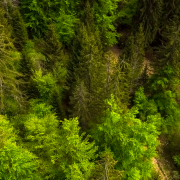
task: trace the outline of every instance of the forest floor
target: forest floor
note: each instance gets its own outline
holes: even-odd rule
[[[158,157],[154,158],[153,159],[153,163],[157,172],[158,172],[161,178],[161,180],[176,180],[180,179],[180,177],[178,173],[178,170],[174,163],[174,160],[172,158],[173,155],[172,155],[169,142],[167,138],[168,137],[162,136],[159,137],[160,144],[158,148],[157,147]]]

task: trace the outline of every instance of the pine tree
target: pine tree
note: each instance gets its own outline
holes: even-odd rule
[[[162,12],[163,0],[149,0],[143,1],[145,0],[140,0],[138,6],[134,22],[135,22],[134,26],[136,30],[137,31],[138,31],[139,25],[142,24],[145,40],[145,45],[147,46],[153,42],[159,29]]]

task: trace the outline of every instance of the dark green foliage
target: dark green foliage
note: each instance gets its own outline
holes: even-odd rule
[[[41,179],[52,180],[120,180],[136,180],[159,179],[158,175],[154,173],[155,165],[151,162],[157,154],[156,149],[159,154],[164,156],[164,151],[168,147],[168,157],[172,156],[178,167],[180,163],[180,123],[179,119],[180,115],[179,97],[180,57],[180,29],[179,25],[180,19],[180,0],[83,0],[2,0],[0,4],[0,114],[7,114],[8,119],[4,116],[0,116],[0,179],[5,180],[37,180]],[[174,173],[170,173],[174,179],[178,179],[177,169]],[[157,149],[158,139],[163,143]],[[168,141],[168,145],[164,145],[164,137]],[[118,36],[120,48],[116,45]],[[158,164],[165,164],[158,158]],[[84,134],[90,132],[91,136]]]
[[[49,103],[55,107],[57,114],[62,116],[64,112],[62,105],[64,91],[69,87],[66,86],[67,74],[67,66],[69,59],[68,55],[65,52],[63,47],[59,40],[59,35],[55,32],[55,28],[51,25],[50,24],[49,29],[49,30],[44,39],[38,42],[38,47],[41,53],[45,56],[46,60],[43,67],[42,68],[43,74],[40,76],[44,77],[42,75],[45,74],[44,78],[49,74],[51,77],[51,81],[49,78],[49,82],[54,82],[51,89],[49,89],[49,96],[46,92],[45,95],[45,99],[48,99]],[[42,83],[36,83],[38,87]],[[38,78],[37,76],[36,81],[37,82],[38,82]],[[43,88],[44,87],[40,88],[43,89]]]
[[[163,13],[161,24],[162,27],[160,28],[164,29],[162,28],[166,28],[167,23],[168,23],[173,20],[175,16],[179,18],[179,14],[180,16],[179,12],[180,2],[179,0],[174,0],[168,1],[170,0],[164,0]]]
[[[49,6],[48,1],[41,1],[37,0],[31,1],[22,0],[21,3],[21,10],[22,14],[24,14],[23,18],[24,18],[26,25],[26,26],[31,34],[31,36],[41,37],[47,30],[48,24],[50,21],[49,17],[47,17],[44,13],[44,9],[42,8],[49,8]]]
[[[76,44],[77,43],[78,43],[80,47],[76,50],[72,51],[74,52],[73,56],[74,60],[73,65],[73,79],[74,77],[76,83],[74,85],[73,90],[73,94],[77,96],[70,99],[74,102],[76,105],[79,98],[76,97],[81,97],[82,93],[78,95],[77,94],[77,86],[79,86],[79,84],[84,84],[84,86],[87,92],[87,98],[89,99],[87,105],[88,111],[91,118],[91,120],[97,119],[98,115],[102,112],[104,101],[103,97],[105,96],[104,87],[106,78],[105,63],[106,63],[105,58],[103,58],[101,46],[99,45],[100,39],[99,41],[98,33],[94,32],[89,32],[87,28],[83,25],[79,28],[79,32],[81,36],[77,36]],[[82,112],[82,110],[80,109],[74,109],[73,112],[76,112],[76,116],[78,112]],[[81,121],[81,115],[78,115],[78,116]],[[75,107],[77,108],[77,106],[73,106]]]
[[[28,36],[24,21],[23,20],[18,8],[13,7],[15,8],[13,8],[10,4],[9,7],[9,21],[12,27],[12,33],[13,43],[17,50],[22,51],[23,47],[24,47],[28,39]]]
[[[135,86],[137,86],[138,80],[142,72],[143,68],[143,64],[145,60],[145,50],[144,52],[145,46],[145,38],[143,32],[143,28],[140,24],[139,30],[134,36],[132,35],[128,38],[124,53],[125,55],[126,62],[130,64],[131,68],[131,78],[132,76],[131,83],[132,87]]]
[[[0,72],[0,113],[6,113],[6,109],[10,114],[10,111],[11,105],[18,107],[13,110],[16,110],[21,103],[22,101],[22,95],[20,89],[19,91],[19,87],[20,81],[16,78],[22,75],[17,71],[19,67],[18,66],[20,58],[20,54],[16,52],[11,39],[11,33],[10,29],[7,24],[7,21],[4,16],[4,12],[1,6],[0,7],[0,19],[2,23],[2,25],[0,22],[0,67],[1,71]]]
[[[138,0],[127,0],[123,1],[125,0],[121,1],[123,0],[119,1],[118,14],[118,20],[120,23],[120,24],[132,26],[132,23],[133,17],[135,14],[137,10],[138,2]]]
[[[157,55],[154,63],[155,69],[159,70],[160,68],[165,66],[167,65],[172,66],[174,71],[176,72],[177,76],[179,76],[179,70],[180,66],[179,62],[180,54],[180,32],[179,19],[178,21],[175,17],[173,20],[174,21],[170,21],[163,33],[162,35],[164,39],[164,40],[161,46],[157,48]]]
[[[144,34],[145,38],[145,45],[147,46],[151,43],[152,43],[155,38],[156,35],[158,30],[159,30],[160,22],[162,14],[162,12],[163,0],[149,0],[143,1],[145,0],[141,0],[138,2],[138,6],[137,11],[135,17],[135,22],[134,26],[136,27],[136,32],[138,29],[140,24],[142,24]]]
[[[41,70],[45,61],[45,57],[40,53],[38,53],[35,49],[35,47],[34,42],[30,41],[28,41],[25,46],[22,53],[23,54],[23,58],[21,60],[20,64],[21,68],[20,70],[23,75],[22,79],[24,83],[23,82],[22,88],[28,98],[33,98],[38,97],[39,94],[35,84],[33,81],[34,72],[38,71],[40,68]]]

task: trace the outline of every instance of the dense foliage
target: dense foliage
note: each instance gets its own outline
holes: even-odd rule
[[[179,83],[180,73],[180,0],[154,0],[41,0],[2,0],[0,4],[0,180],[59,180],[147,180],[156,179],[154,170],[153,159],[158,157],[164,139],[169,143],[168,148],[171,160],[180,170],[180,138],[179,134],[180,128]],[[176,171],[176,178],[180,175]]]

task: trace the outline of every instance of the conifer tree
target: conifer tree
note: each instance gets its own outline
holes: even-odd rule
[[[180,55],[180,32],[179,19],[176,19],[178,18],[174,16],[174,19],[171,21],[169,23],[164,31],[162,35],[164,40],[159,48],[157,48],[156,56],[153,63],[155,70],[158,71],[162,68],[168,65],[173,67],[173,68],[177,74],[178,77],[179,75],[179,71],[180,65],[179,61]]]
[[[85,129],[87,128],[88,124],[89,123],[91,118],[89,114],[89,98],[90,96],[85,86],[83,81],[82,80],[79,84],[78,81],[74,91],[73,92],[73,96],[70,98],[72,98],[71,103],[73,106],[73,108],[72,113],[74,117],[79,117],[79,121],[82,128]]]
[[[95,23],[96,27],[99,31],[101,34],[101,39],[103,44],[107,46],[111,46],[117,42],[118,33],[117,35],[116,30],[114,23],[118,16],[117,15],[118,1],[120,0],[101,0],[99,1],[95,1],[93,5],[95,19]]]
[[[151,43],[152,43],[155,38],[156,35],[158,30],[159,30],[160,22],[162,14],[162,12],[163,0],[149,0],[143,1],[145,0],[140,0],[138,6],[137,11],[135,17],[135,24],[134,24],[136,31],[138,31],[139,25],[142,24],[144,34],[145,38],[145,45],[147,46]]]
[[[12,33],[12,37],[14,40],[14,46],[15,46],[17,50],[22,51],[23,47],[24,47],[28,39],[28,36],[24,21],[23,20],[21,15],[18,9],[13,7],[12,12],[10,16],[11,16],[10,22],[13,29]]]
[[[131,68],[131,77],[132,77],[131,81],[132,87],[137,85],[139,78],[142,73],[143,69],[143,64],[145,60],[145,38],[143,33],[143,29],[142,25],[140,25],[139,30],[135,35],[132,35],[128,38],[126,46],[124,52],[125,50],[124,54],[126,59],[126,62],[130,64]]]
[[[117,163],[118,162],[114,160],[110,152],[104,152],[103,154],[102,152],[101,158],[97,163],[95,167],[95,169],[93,173],[93,177],[89,179],[94,180],[98,180],[102,179],[111,180],[120,180],[122,176],[123,172],[120,171],[115,169],[114,167]]]
[[[0,133],[1,137],[0,146],[0,178],[6,180],[12,180],[16,179],[23,180],[34,179],[41,180],[40,174],[38,172],[38,161],[36,156],[35,156],[26,149],[23,148],[16,143],[16,137],[17,137],[12,126],[9,122],[6,117],[2,116],[0,116]]]
[[[106,78],[105,69],[105,64],[106,62],[102,55],[102,50],[99,42],[98,35],[96,32],[89,32],[87,26],[86,28],[83,24],[81,28],[79,31],[79,36],[77,36],[78,41],[79,45],[80,46],[78,51],[74,51],[75,53],[74,57],[76,62],[74,62],[73,73],[76,83],[78,82],[81,84],[83,80],[84,84],[85,88],[86,88],[89,95],[89,101],[88,105],[89,109],[88,110],[90,114],[91,119],[93,119],[97,118],[103,107],[104,87]],[[75,113],[75,111],[80,112],[79,110],[74,110]]]
[[[85,133],[81,135],[79,135],[80,128],[78,126],[78,120],[79,119],[75,118],[67,120],[66,118],[62,123],[61,130],[60,129],[61,134],[59,141],[61,145],[59,147],[59,153],[57,156],[57,161],[58,159],[61,164],[60,165],[66,176],[66,179],[71,180],[69,179],[78,180],[84,180],[89,179],[94,168],[94,163],[92,160],[96,157],[95,154],[96,150],[97,152],[97,148],[94,144],[94,142],[89,143],[89,136],[84,137]]]
[[[21,104],[22,102],[22,95],[20,90],[19,89],[19,85],[20,81],[16,79],[21,75],[19,74],[17,70],[17,66],[19,62],[20,56],[17,52],[16,54],[11,38],[10,39],[11,35],[10,27],[8,27],[6,18],[4,17],[4,13],[3,9],[0,4],[0,21],[1,19],[0,26],[0,70],[1,68],[0,75],[0,113],[4,113],[3,112],[9,105],[10,107],[12,103],[13,104],[17,106]]]
[[[55,29],[53,25],[49,25],[49,30],[45,36],[45,38],[40,40],[38,46],[41,53],[45,56],[46,60],[44,64],[43,71],[46,73],[51,72],[52,75],[56,83],[51,93],[51,99],[49,96],[49,103],[55,107],[58,114],[60,115],[64,114],[64,111],[62,106],[63,100],[63,94],[67,88],[66,82],[67,78],[67,66],[69,59],[68,55],[65,52],[63,47],[60,41],[59,40],[59,36],[55,31]]]
[[[124,179],[137,179],[137,180],[149,178],[151,177],[152,163],[150,159],[156,155],[156,147],[158,144],[157,138],[159,134],[154,124],[145,123],[141,122],[141,120],[136,118],[136,115],[138,112],[137,108],[133,108],[125,113],[123,114],[121,109],[116,105],[114,98],[112,94],[111,100],[107,100],[108,107],[105,113],[102,124],[98,126],[98,131],[95,132],[97,141],[100,145],[100,149],[110,149],[114,154],[114,159],[118,161],[116,168],[121,171],[124,171],[123,176]],[[155,116],[151,116],[149,120],[155,122],[158,118]]]
[[[179,17],[180,15],[179,10],[180,6],[180,2],[179,0],[175,0],[167,1],[169,0],[164,0],[163,3],[164,3],[163,10],[163,14],[161,24],[161,29],[164,30],[162,29],[166,28],[167,23],[171,22],[174,18],[174,16],[178,16]]]

